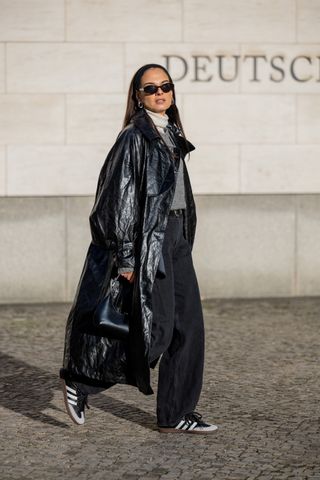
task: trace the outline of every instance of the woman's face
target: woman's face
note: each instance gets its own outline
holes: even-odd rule
[[[171,107],[173,96],[173,92],[172,90],[166,93],[164,93],[159,87],[155,94],[149,95],[143,92],[137,92],[138,98],[144,105],[144,107],[156,113],[162,114],[164,115],[167,109]],[[141,87],[144,87],[148,85],[154,85],[158,86],[171,81],[165,71],[160,68],[149,68],[143,75],[141,79]]]

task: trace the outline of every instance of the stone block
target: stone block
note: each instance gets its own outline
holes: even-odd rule
[[[1,0],[0,31],[0,41],[64,41],[64,0],[55,0],[54,2],[50,0]]]
[[[115,140],[122,127],[123,120],[125,112],[126,98],[126,94],[88,95],[75,95],[67,95],[67,143],[72,144],[74,143],[79,144],[112,144]]]
[[[84,263],[86,255],[91,239],[89,220],[89,215],[93,206],[94,197],[69,197],[67,200],[67,301],[73,301]]]
[[[39,92],[58,93],[62,92],[69,93],[96,93],[121,92],[123,88],[123,46],[118,43],[109,44],[103,43],[18,43],[8,44],[7,51],[7,87],[9,92]]]
[[[118,2],[112,0],[93,2],[89,0],[67,0],[67,40],[80,41],[128,42],[135,41],[144,42],[163,41],[182,41],[182,30],[181,19],[183,4],[178,0],[162,0],[159,4],[158,0],[137,0],[133,2],[129,0],[122,0]]]
[[[266,145],[254,146],[249,145],[245,146],[241,146],[241,192],[246,193],[320,193],[320,166],[319,162],[320,150],[320,145]]]
[[[320,42],[320,31],[319,27],[320,19],[320,4],[318,0],[297,0],[297,38],[299,42]]]
[[[306,143],[315,144],[320,143],[319,128],[320,130],[320,95],[297,95],[297,139],[299,143]]]
[[[297,295],[306,296],[319,295],[320,275],[320,258],[319,254],[320,232],[320,195],[302,195],[297,198],[297,291]]]
[[[139,66],[148,63],[157,63],[167,68],[176,85],[176,92],[185,93],[224,93],[229,92],[236,93],[239,91],[240,81],[239,75],[234,81],[224,81],[219,78],[219,59],[215,56],[224,55],[229,56],[221,61],[221,71],[224,78],[233,78],[235,75],[235,62],[231,55],[239,54],[240,50],[239,46],[234,43],[230,44],[190,43],[172,43],[168,44],[164,43],[131,43],[126,45],[126,76],[128,85],[133,75]]]
[[[98,175],[107,154],[107,148],[103,146],[87,146],[83,145],[69,146],[8,146],[7,176],[8,180],[7,191],[9,196],[63,195],[93,195],[96,190]]]
[[[4,196],[6,193],[6,149],[4,146],[0,146],[0,196]]]
[[[184,2],[184,41],[202,42],[206,41],[213,42],[234,42],[236,38],[238,42],[293,42],[295,39],[295,3],[290,0],[261,0],[258,2],[255,0],[226,0],[222,2],[219,0],[188,0]]]
[[[255,195],[241,196],[237,195],[213,196],[203,196],[196,196],[198,221],[196,237],[193,252],[194,261],[200,286],[202,297],[265,297],[272,296],[277,297],[294,295],[295,251],[295,211],[294,198],[290,196],[271,196]]]
[[[185,126],[194,142],[207,144],[234,143],[292,143],[295,139],[295,100],[293,95],[274,95],[270,94],[260,95],[194,95],[190,94],[184,98],[184,104]]]
[[[232,145],[206,145],[200,144],[190,155],[190,161],[186,156],[186,163],[190,177],[194,194],[208,194],[231,193],[239,193],[239,150],[238,146]]]
[[[64,199],[60,198],[0,198],[0,235],[1,239],[0,246],[0,287],[2,303],[22,303],[66,301],[66,277],[65,224]]]
[[[5,91],[5,44],[3,43],[1,44],[0,45],[0,93],[4,93]]]
[[[0,144],[27,144],[62,143],[64,140],[64,100],[62,95],[32,95],[14,94],[6,95],[0,95]]]

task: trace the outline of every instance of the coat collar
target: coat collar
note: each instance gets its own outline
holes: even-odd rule
[[[144,109],[141,109],[133,116],[132,121],[133,123],[142,133],[149,141],[152,141],[156,139],[161,137],[159,132],[157,130],[153,125],[151,120],[148,115],[145,111]]]
[[[143,108],[136,113],[132,119],[133,124],[136,126],[149,141],[153,141],[162,137],[157,130],[152,124],[152,121]],[[185,155],[191,151],[195,149],[194,145],[183,137],[177,133],[175,136],[179,147],[183,153]]]

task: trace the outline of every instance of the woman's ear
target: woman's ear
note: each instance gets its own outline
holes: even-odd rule
[[[142,102],[140,94],[137,91],[136,95],[137,103],[139,108],[143,108],[144,106],[143,102]]]

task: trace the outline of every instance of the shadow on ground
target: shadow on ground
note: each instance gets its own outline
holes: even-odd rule
[[[52,403],[55,390],[60,389],[60,385],[59,378],[36,367],[28,364],[9,355],[0,352],[0,362],[1,366],[0,381],[0,405],[17,413],[41,422],[62,428],[70,428],[69,422],[63,423],[43,412],[49,407],[54,410],[63,411]],[[115,416],[137,424],[151,430],[155,430],[155,416],[137,407],[105,395],[100,394],[89,397],[93,406]]]
[[[93,406],[100,409],[105,412],[130,422],[135,423],[143,427],[153,431],[157,430],[156,423],[156,419],[155,415],[153,415],[135,406],[109,396],[99,394],[91,397],[91,402]]]
[[[49,406],[55,410],[61,410],[50,403],[53,398],[53,393],[59,386],[59,381],[50,374],[34,366],[30,365],[4,353],[0,352],[0,365],[1,363],[0,386],[1,393],[0,400],[0,404],[4,407],[27,417],[52,425],[62,428],[68,428],[68,425],[63,423],[42,412]]]

